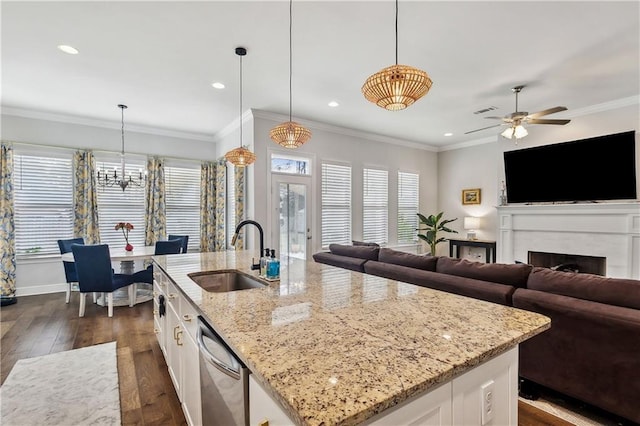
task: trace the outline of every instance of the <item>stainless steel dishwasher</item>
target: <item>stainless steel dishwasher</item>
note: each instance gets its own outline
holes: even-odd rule
[[[228,426],[232,425],[245,426],[249,424],[248,384],[249,371],[235,356],[222,340],[207,323],[203,317],[199,315],[197,338],[199,348],[202,414],[202,424],[207,426],[212,425]]]

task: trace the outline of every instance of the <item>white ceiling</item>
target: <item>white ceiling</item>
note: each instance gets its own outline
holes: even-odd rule
[[[298,1],[293,2],[293,118],[323,122],[439,147],[493,137],[502,130],[497,128],[465,135],[467,131],[500,123],[483,117],[490,115],[504,116],[514,111],[515,99],[509,88],[521,84],[527,85],[519,97],[520,110],[532,112],[560,105],[570,109],[546,118],[571,118],[571,111],[636,96],[640,93],[640,1],[573,1],[401,1],[399,5],[399,62],[424,69],[435,83],[428,94],[405,111],[389,112],[366,101],[359,90],[367,76],[394,63],[394,1]],[[2,108],[33,110],[119,122],[118,102],[128,104],[124,123],[212,136],[239,116],[239,60],[233,50],[240,45],[249,50],[244,60],[243,107],[288,115],[288,45],[289,1],[176,2],[156,1],[18,2],[2,1]],[[81,51],[77,56],[62,53],[55,46],[66,43]],[[492,106],[499,109],[481,115],[472,112]],[[223,91],[210,87],[215,80],[227,85]],[[340,102],[338,109],[326,106],[331,99]]]

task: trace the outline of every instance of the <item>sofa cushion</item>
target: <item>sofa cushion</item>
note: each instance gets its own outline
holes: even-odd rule
[[[364,269],[366,273],[447,292],[509,306],[511,305],[511,297],[515,289],[515,287],[472,279],[412,268],[404,266],[374,261],[367,261],[364,265]]]
[[[518,287],[522,288],[526,287],[529,274],[533,266],[526,264],[511,264],[489,263],[473,262],[466,259],[455,259],[443,256],[438,258],[436,268],[436,272],[463,277]]]
[[[371,260],[378,260],[379,247],[371,246],[355,246],[335,244],[330,244],[329,249],[331,253],[338,255]]]
[[[379,247],[381,246],[377,243],[373,242],[366,242],[354,240],[352,240],[352,245],[355,246],[364,246]]]
[[[314,254],[313,255],[313,259],[317,262],[339,267],[351,270],[360,272],[364,272],[364,265],[368,260],[359,258],[352,257],[339,255],[328,252],[319,252]]]
[[[423,270],[434,271],[436,270],[437,257],[429,255],[419,255],[403,252],[388,248],[381,248],[378,257],[378,261],[385,263],[393,264],[410,267]]]
[[[618,306],[631,308],[640,309],[640,281],[631,279],[609,278],[590,274],[555,271],[547,268],[535,267],[529,276],[527,284],[527,288],[556,294]]]

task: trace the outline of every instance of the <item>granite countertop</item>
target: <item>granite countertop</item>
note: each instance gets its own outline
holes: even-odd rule
[[[308,261],[294,259],[281,264],[281,279],[263,288],[223,293],[210,293],[203,290],[186,275],[193,272],[233,269],[255,276],[259,272],[249,270],[256,253],[244,251],[224,252],[154,256],[154,261],[172,280],[201,312],[216,331],[292,418],[300,425],[354,424],[361,422],[411,397],[426,391],[507,350],[550,327],[550,319],[539,314]]]

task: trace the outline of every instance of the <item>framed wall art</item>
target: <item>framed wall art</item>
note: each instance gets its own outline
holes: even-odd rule
[[[464,205],[481,204],[481,190],[479,187],[474,189],[462,189],[462,204]]]

